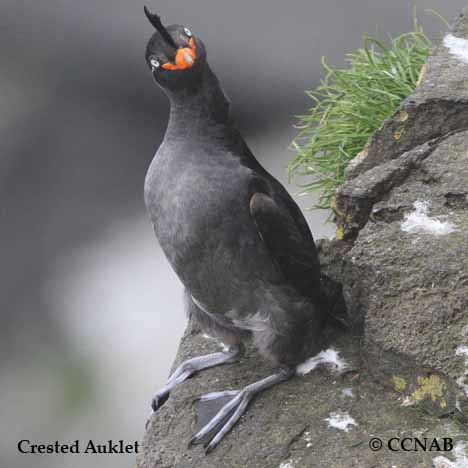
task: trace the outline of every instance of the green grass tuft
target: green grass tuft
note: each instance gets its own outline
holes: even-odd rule
[[[364,36],[363,48],[347,55],[348,69],[334,69],[321,60],[326,75],[317,89],[305,92],[315,103],[307,115],[298,116],[300,132],[292,144],[295,156],[289,165],[289,176],[307,176],[307,182],[301,185],[301,195],[319,191],[320,195],[316,208],[329,208],[337,187],[343,182],[345,169],[348,164],[364,147],[370,135],[379,128],[385,119],[394,113],[403,99],[410,95],[416,86],[420,70],[432,48],[432,43],[415,21],[415,30],[391,40],[388,46],[376,37]]]

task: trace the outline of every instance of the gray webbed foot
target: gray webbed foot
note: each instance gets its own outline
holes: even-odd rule
[[[232,347],[225,351],[215,353],[203,356],[192,358],[183,362],[170,377],[167,382],[156,394],[153,399],[151,404],[153,411],[157,411],[167,400],[169,397],[170,391],[177,385],[191,377],[197,372],[204,369],[227,363],[232,363],[238,361],[242,355],[244,350],[243,345],[238,345]]]
[[[238,390],[228,390],[230,391],[215,392],[203,395],[193,400],[195,406],[196,416],[196,425],[195,432],[197,432],[209,423],[226,404],[230,402],[240,391]],[[200,439],[197,443],[201,444],[209,441],[209,433],[207,436]]]
[[[295,370],[283,370],[266,378],[247,386],[241,390],[231,390],[223,392],[215,392],[199,397],[196,401],[202,403],[217,400],[230,399],[221,408],[190,440],[190,444],[203,444],[205,449],[206,454],[212,451],[229,431],[233,428],[245,411],[251,400],[260,392],[276,384],[289,379],[295,374]]]

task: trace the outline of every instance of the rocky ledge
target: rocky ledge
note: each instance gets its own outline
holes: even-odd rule
[[[347,180],[337,192],[334,206],[337,222],[336,240],[318,242],[325,280],[351,327],[347,332],[330,332],[330,343],[348,363],[348,369],[339,375],[325,366],[266,391],[255,400],[244,417],[215,451],[206,457],[201,447],[188,447],[188,443],[198,424],[193,403],[194,396],[213,391],[241,387],[267,375],[271,370],[250,351],[239,364],[207,370],[177,388],[162,408],[149,420],[137,464],[138,468],[174,467],[227,468],[243,467],[270,468],[431,467],[444,468],[468,466],[468,458],[463,452],[468,416],[468,11],[464,11],[456,21],[452,31],[445,36],[424,67],[416,90],[370,139],[365,149],[347,170]],[[386,445],[390,439],[405,437],[431,440],[451,437],[456,450],[449,452],[389,450]],[[189,325],[181,344],[175,365],[187,357],[215,351],[217,344],[204,338]],[[382,450],[373,450],[369,443],[374,436],[384,441]]]

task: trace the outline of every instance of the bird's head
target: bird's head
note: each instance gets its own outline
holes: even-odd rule
[[[179,25],[163,26],[159,16],[151,13],[145,6],[144,10],[148,19],[157,31],[149,40],[146,50],[146,61],[151,70],[155,81],[163,88],[169,91],[174,91],[195,87],[200,82],[206,60],[206,52],[203,43],[192,34],[191,30],[184,26]]]

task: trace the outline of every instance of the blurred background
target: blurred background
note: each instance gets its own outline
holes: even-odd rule
[[[143,200],[143,182],[148,165],[164,134],[168,112],[166,97],[153,83],[143,58],[146,43],[153,31],[143,14],[143,3],[124,0],[1,0],[0,5],[0,290],[0,468],[21,468],[32,463],[38,468],[133,467],[134,456],[26,456],[17,454],[16,445],[21,438],[39,442],[122,439],[133,441],[141,439],[152,395],[166,378],[185,324],[182,302],[182,288],[159,249],[146,216]],[[344,65],[343,54],[361,46],[363,32],[397,35],[411,29],[413,2],[376,0],[216,1],[147,0],[150,8],[162,15],[163,22],[185,24],[206,43],[210,63],[224,84],[237,121],[254,153],[268,169],[287,184],[286,166],[292,155],[288,147],[295,134],[295,115],[304,113],[311,104],[303,91],[319,83],[322,55],[333,65]],[[436,39],[444,29],[443,23],[423,11],[433,8],[451,21],[467,0],[419,0],[416,5],[426,32]],[[333,235],[333,226],[323,224],[329,213],[311,211],[306,215],[316,238]],[[313,198],[300,199],[301,207],[312,206]],[[293,194],[298,186],[286,185]]]

